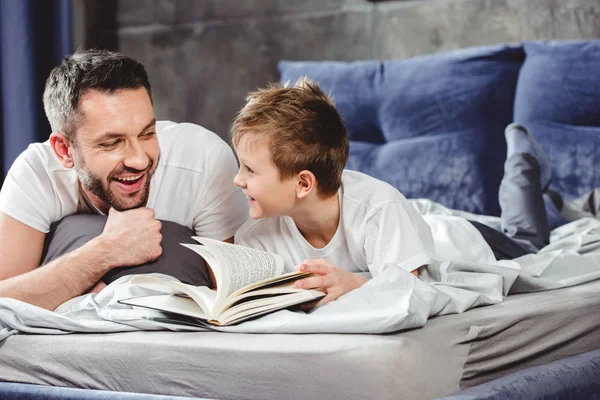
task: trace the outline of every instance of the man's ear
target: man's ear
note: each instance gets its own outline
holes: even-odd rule
[[[317,182],[315,177],[313,173],[307,170],[302,170],[298,175],[296,187],[296,194],[299,199],[306,198],[312,191],[317,191]]]
[[[62,133],[54,132],[50,135],[49,141],[52,148],[55,154],[61,163],[65,168],[72,168],[74,165],[74,161],[72,157],[71,151],[72,145],[66,137]]]

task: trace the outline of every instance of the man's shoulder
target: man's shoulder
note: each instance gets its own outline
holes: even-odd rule
[[[225,153],[229,153],[233,156],[231,149],[225,141],[217,135],[204,127],[191,123],[177,123],[169,121],[159,121],[157,124],[157,132],[161,154],[160,164],[164,167],[169,168],[180,168],[198,172],[204,172],[206,168],[211,166]]]
[[[162,121],[157,121],[156,126],[158,137],[170,139],[174,142],[178,141],[178,137],[184,137],[191,140],[195,139],[199,141],[208,140],[218,140],[222,141],[218,135],[207,129],[197,124],[185,122],[180,123],[166,120]]]
[[[12,173],[25,173],[25,171],[30,171],[36,174],[52,175],[56,171],[68,171],[62,165],[56,157],[48,140],[44,142],[38,142],[30,144],[17,158],[11,167]]]
[[[76,211],[79,191],[77,176],[75,170],[64,168],[57,158],[48,142],[31,144],[15,161],[8,172],[0,193],[0,210],[13,218],[42,232],[47,232],[52,223]]]

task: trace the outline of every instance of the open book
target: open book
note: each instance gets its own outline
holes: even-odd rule
[[[231,325],[247,319],[299,304],[312,301],[324,297],[324,293],[314,290],[296,289],[293,283],[297,280],[307,277],[312,273],[298,272],[282,274],[284,266],[283,258],[276,254],[201,237],[192,237],[204,245],[188,244],[181,244],[197,253],[210,265],[214,274],[218,290],[212,290],[205,286],[196,286],[158,277],[141,275],[132,277],[129,283],[159,292],[161,294],[119,300],[120,303],[149,308],[201,319],[216,325]]]

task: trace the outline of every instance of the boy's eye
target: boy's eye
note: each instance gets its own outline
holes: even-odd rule
[[[254,172],[250,167],[246,166],[245,165],[246,170],[250,173],[253,173]]]

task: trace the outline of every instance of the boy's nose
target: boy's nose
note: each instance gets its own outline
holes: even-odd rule
[[[239,171],[234,177],[233,182],[236,186],[240,187],[244,187],[245,183],[241,177],[240,176]]]

